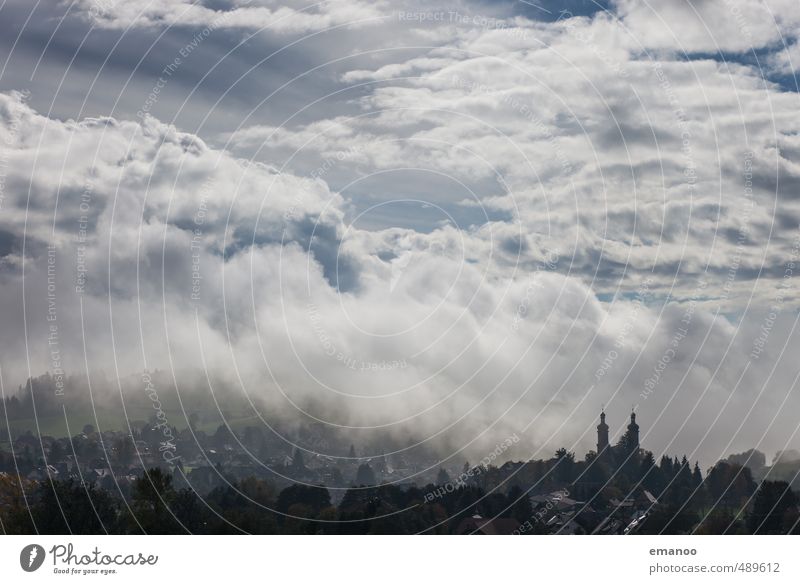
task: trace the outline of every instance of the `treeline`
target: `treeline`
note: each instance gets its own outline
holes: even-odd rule
[[[437,490],[436,486],[402,488],[391,485],[348,489],[338,506],[333,505],[327,487],[296,484],[279,491],[269,481],[251,478],[216,488],[202,498],[190,489],[176,488],[170,474],[155,467],[134,481],[124,496],[73,480],[23,483],[9,475],[0,476],[0,525],[5,534],[375,534],[455,533],[464,518],[474,515],[490,518],[511,518],[534,527],[526,533],[548,533],[542,510],[534,507],[524,490],[513,486],[506,492],[488,492],[477,486],[460,486],[432,499],[425,495]],[[679,534],[684,533],[775,534],[798,533],[798,499],[785,482],[764,481],[759,487],[739,479],[741,468],[721,462],[694,494],[684,501],[673,499],[653,507],[639,533]],[[597,500],[575,516],[587,534],[614,509]],[[613,485],[599,494],[604,498],[617,494]]]
[[[379,533],[410,534],[428,530],[433,533],[449,533],[454,520],[464,515],[464,509],[477,509],[488,514],[501,512],[508,500],[504,495],[492,495],[485,501],[472,506],[484,494],[478,489],[471,488],[434,504],[423,504],[424,491],[414,487],[407,489],[391,486],[350,488],[337,508],[332,505],[329,491],[326,487],[295,484],[278,492],[269,481],[251,478],[215,489],[202,498],[190,489],[175,489],[172,475],[154,467],[132,483],[129,496],[122,498],[102,489],[73,480],[62,481],[50,480],[22,485],[10,475],[0,476],[0,523],[5,534],[355,534]]]
[[[92,374],[91,383],[85,375],[53,375],[46,373],[36,377],[31,377],[12,394],[3,399],[0,413],[10,421],[62,414],[65,405],[72,412],[100,410],[118,411],[123,404],[148,408],[152,406],[151,394],[146,390],[154,388],[163,407],[181,411],[176,384],[184,391],[183,399],[188,402],[191,409],[212,412],[216,406],[211,392],[207,390],[209,382],[196,371],[181,372],[177,382],[169,372],[157,370],[146,374],[132,375],[116,380],[97,372]],[[215,384],[218,399],[224,394],[226,405],[237,408],[247,404],[233,392],[227,391],[223,383]],[[145,375],[151,380],[149,385],[142,380]]]
[[[18,387],[16,394],[3,399],[4,412],[9,420],[27,419],[36,416],[46,416],[60,413],[64,390],[57,386],[55,378],[48,373],[38,377],[28,379],[24,386]],[[66,380],[72,390],[78,383],[76,379]]]

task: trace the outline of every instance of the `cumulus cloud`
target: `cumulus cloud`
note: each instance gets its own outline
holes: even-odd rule
[[[318,420],[357,432],[378,432],[437,447],[440,453],[478,453],[516,432],[526,448],[513,456],[547,455],[564,441],[588,448],[596,412],[601,402],[623,411],[635,404],[650,423],[649,446],[666,448],[685,424],[676,447],[691,451],[700,440],[703,456],[716,457],[731,439],[738,444],[760,438],[755,432],[717,432],[702,442],[710,411],[742,419],[757,400],[759,430],[777,413],[788,384],[788,370],[770,378],[768,391],[762,392],[766,371],[783,360],[780,349],[793,338],[789,326],[775,325],[767,350],[745,367],[762,314],[746,314],[747,325],[738,326],[700,305],[716,286],[712,278],[679,301],[666,303],[655,300],[656,278],[642,279],[636,294],[602,301],[581,273],[570,274],[573,251],[552,249],[536,233],[513,222],[490,222],[468,230],[445,225],[426,233],[401,228],[365,229],[345,221],[347,201],[319,179],[306,179],[240,159],[149,117],[140,124],[112,119],[54,120],[34,112],[19,93],[0,97],[0,138],[6,147],[3,211],[2,295],[4,329],[27,333],[2,336],[3,377],[13,379],[51,368],[54,337],[62,366],[74,370],[106,364],[114,375],[159,367],[174,370],[203,368],[272,416]],[[526,266],[513,259],[523,252],[533,258]]]
[[[81,13],[99,27],[114,29],[127,29],[131,27],[161,27],[166,26],[226,28],[235,29],[267,29],[272,32],[289,34],[311,32],[338,25],[351,23],[356,26],[381,16],[381,3],[338,0],[330,0],[311,6],[301,3],[273,2],[269,0],[233,0],[219,8],[214,8],[214,3],[192,2],[185,0],[139,0],[133,1],[111,0],[80,0],[77,5]]]
[[[785,36],[794,37],[800,18],[796,4],[790,0],[770,0],[755,2],[744,0],[725,0],[721,2],[677,0],[667,0],[660,2],[641,2],[634,0],[616,0],[615,5],[616,12],[629,32],[647,48],[689,53],[748,52],[784,42]]]
[[[782,75],[795,75],[800,67],[800,42],[796,40],[788,45],[782,50],[777,51],[771,55],[767,64],[773,72]]]
[[[600,14],[593,19],[574,18],[551,25],[530,22],[529,31],[536,40],[523,52],[518,46],[521,35],[494,29],[477,33],[469,27],[447,47],[370,71],[362,69],[343,74],[344,83],[376,83],[355,113],[293,126],[249,126],[225,137],[243,152],[260,152],[292,162],[306,158],[331,179],[345,166],[357,174],[402,166],[443,171],[472,186],[483,179],[500,181],[494,190],[478,189],[477,197],[453,192],[460,205],[507,212],[525,227],[526,237],[537,237],[572,257],[571,270],[582,273],[600,293],[611,293],[618,287],[634,290],[642,272],[652,272],[662,295],[684,295],[691,291],[682,281],[708,273],[724,282],[733,266],[734,277],[727,288],[718,287],[715,298],[729,311],[742,310],[759,275],[762,301],[774,294],[795,239],[798,217],[794,144],[798,130],[794,96],[767,85],[754,68],[709,60],[658,59],[632,51],[623,25]],[[529,247],[519,260],[530,268],[538,259]]]

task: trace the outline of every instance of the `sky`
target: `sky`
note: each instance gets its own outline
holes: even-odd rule
[[[431,445],[445,459],[483,456],[512,435],[521,438],[511,458],[547,458],[562,445],[581,454],[592,448],[601,407],[617,436],[635,409],[645,446],[656,453],[685,454],[707,465],[735,451],[798,448],[798,271],[800,267],[800,99],[796,75],[800,60],[800,11],[795,0],[449,1],[441,2],[338,0],[316,3],[262,0],[5,0],[0,5],[0,376],[5,394],[42,372],[121,376],[158,368],[173,371],[178,391],[208,391],[189,370],[252,400],[254,411],[301,423],[320,422],[364,436],[385,433],[404,443]]]

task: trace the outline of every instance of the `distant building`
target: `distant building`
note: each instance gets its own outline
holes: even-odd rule
[[[636,422],[636,416],[635,412],[631,412],[630,419],[626,432],[617,447],[610,446],[609,441],[609,427],[606,423],[605,411],[601,411],[600,418],[600,423],[597,427],[597,455],[609,458],[615,454],[627,456],[628,453],[637,452],[640,446],[639,437],[639,426]],[[620,448],[624,449],[624,454],[616,451]]]
[[[630,417],[630,423],[627,428],[627,446],[630,451],[633,451],[639,448],[639,427],[636,421],[636,414],[632,410]]]
[[[605,421],[605,415],[604,411],[601,411],[600,418],[600,423],[597,427],[597,451],[598,455],[606,453],[609,445],[608,435],[609,437],[609,428]]]

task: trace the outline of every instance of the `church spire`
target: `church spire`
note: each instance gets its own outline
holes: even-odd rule
[[[600,423],[597,427],[597,453],[599,455],[608,449],[609,444],[608,442],[609,428],[605,421],[605,413],[603,408],[600,415]]]
[[[632,408],[630,419],[630,423],[627,428],[627,444],[629,449],[633,450],[639,448],[639,427],[636,421],[636,416],[634,408]]]

